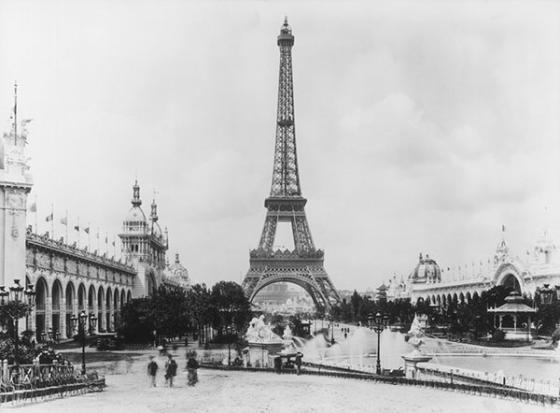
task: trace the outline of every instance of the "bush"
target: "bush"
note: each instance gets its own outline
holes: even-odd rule
[[[497,342],[499,342],[504,341],[505,337],[505,333],[503,330],[497,329],[493,332],[492,337],[492,341]]]

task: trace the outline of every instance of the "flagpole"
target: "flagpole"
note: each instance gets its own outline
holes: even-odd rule
[[[80,239],[81,237],[80,230],[79,215],[77,218],[77,233],[78,231],[77,240],[77,247],[80,248]]]
[[[91,239],[90,235],[91,229],[89,221],[88,223],[88,228],[87,226],[88,232],[88,250],[91,249]]]
[[[38,225],[38,215],[37,200],[37,196],[35,193],[35,212],[34,210],[35,218],[35,233],[38,234],[39,234]]]
[[[100,255],[100,251],[99,236],[99,226],[97,229],[97,235],[96,233],[97,239],[97,250]]]
[[[54,204],[51,204],[51,222],[52,234],[51,236],[54,241],[55,238],[55,232],[54,227],[55,229],[54,220]]]
[[[66,244],[68,245],[70,244],[69,240],[68,236],[69,238],[68,227],[68,210],[66,210],[66,222],[65,220],[66,224],[65,223],[66,227]]]
[[[17,147],[17,81],[15,81],[14,84],[14,142]]]

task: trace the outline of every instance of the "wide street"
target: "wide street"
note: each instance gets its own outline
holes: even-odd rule
[[[279,375],[267,373],[229,372],[199,369],[200,381],[195,388],[186,386],[186,374],[183,370],[185,363],[183,351],[179,350],[177,359],[180,369],[174,389],[165,387],[162,372],[164,357],[156,358],[160,368],[157,388],[150,388],[145,371],[150,351],[108,363],[93,363],[109,373],[106,377],[107,387],[104,392],[47,401],[43,403],[1,406],[7,411],[22,413],[69,412],[91,413],[126,412],[132,413],[181,411],[192,412],[401,412],[405,411],[430,412],[521,412],[539,412],[556,410],[535,405],[494,398],[416,387],[408,387],[325,377]]]

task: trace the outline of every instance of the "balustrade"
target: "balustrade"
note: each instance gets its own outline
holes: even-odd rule
[[[64,385],[83,381],[81,376],[79,376],[72,365],[55,364],[39,364],[37,361],[32,364],[20,365],[8,365],[7,359],[0,362],[0,393],[11,392],[18,390],[34,389],[47,387]]]

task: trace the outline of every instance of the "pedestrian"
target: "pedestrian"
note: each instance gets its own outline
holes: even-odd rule
[[[297,375],[300,375],[301,371],[302,359],[303,354],[302,353],[298,352],[296,356],[295,362],[297,370]]]
[[[152,387],[156,387],[156,376],[158,368],[158,366],[153,356],[150,356],[150,361],[148,364],[147,368],[147,372],[150,378],[151,386]]]
[[[169,385],[169,387],[173,387],[173,382],[175,375],[176,377],[177,369],[177,364],[173,358],[172,354],[168,354],[168,359],[165,365],[166,373],[165,375],[166,381]]]
[[[276,356],[274,359],[274,368],[277,374],[279,374],[281,373],[282,365],[282,360],[280,356]]]
[[[187,354],[187,366],[186,364],[188,375],[188,385],[190,386],[194,386],[198,381],[197,370],[199,366],[198,361],[194,358],[196,357],[196,353],[197,352],[193,351]]]

